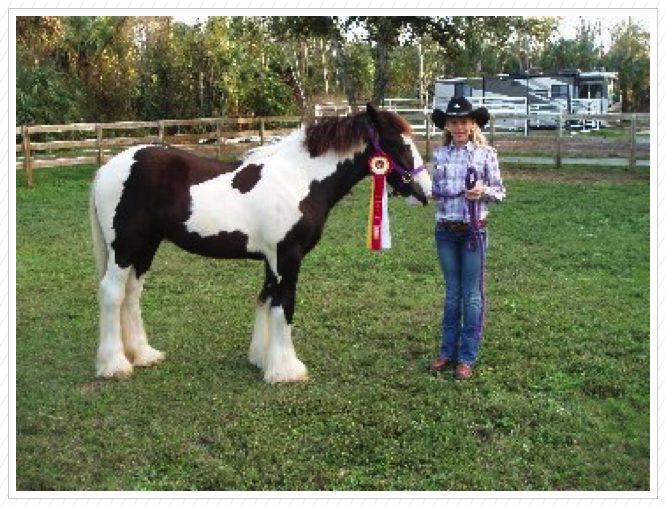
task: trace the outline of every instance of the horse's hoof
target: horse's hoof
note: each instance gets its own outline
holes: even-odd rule
[[[308,380],[307,368],[299,360],[288,367],[279,370],[275,369],[266,369],[264,377],[264,381],[268,383],[304,382]]]
[[[264,379],[265,383],[285,383],[302,382],[306,382],[308,379],[307,373],[300,376],[296,377],[287,376],[278,374],[265,374]]]
[[[134,366],[143,367],[154,366],[160,364],[165,358],[165,354],[151,347],[146,348],[135,353],[134,352],[133,363]]]
[[[96,376],[99,377],[109,379],[124,380],[128,379],[131,375],[133,371],[133,365],[123,356],[115,358],[110,361],[105,361],[97,360]]]

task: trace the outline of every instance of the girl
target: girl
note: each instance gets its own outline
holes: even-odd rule
[[[450,100],[445,112],[436,108],[432,114],[433,123],[444,132],[442,146],[433,153],[434,168],[433,195],[439,202],[436,213],[436,241],[440,266],[445,280],[446,292],[443,315],[442,340],[439,356],[430,363],[431,370],[440,371],[450,364],[457,363],[455,375],[458,380],[471,379],[479,351],[484,321],[485,300],[483,286],[485,257],[488,241],[488,202],[500,202],[505,195],[495,150],[489,146],[480,130],[490,120],[487,108],[474,109],[469,101],[461,96]]]

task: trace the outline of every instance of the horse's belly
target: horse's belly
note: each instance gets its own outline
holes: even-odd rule
[[[248,247],[249,240],[249,236],[239,231],[227,232],[222,231],[215,235],[203,236],[196,233],[188,232],[177,234],[167,238],[176,245],[188,252],[209,257],[223,259],[230,259],[237,258],[260,259],[264,257],[261,252],[255,251]]]
[[[270,185],[262,181],[249,193],[241,194],[230,186],[226,178],[222,177],[191,187],[191,213],[184,225],[188,233],[199,237],[207,250],[215,250],[219,247],[226,251],[232,251],[234,257],[244,256],[243,252],[247,252],[247,256],[260,255],[269,257],[279,243],[300,219],[302,215],[298,207],[298,196],[283,191],[276,185]]]

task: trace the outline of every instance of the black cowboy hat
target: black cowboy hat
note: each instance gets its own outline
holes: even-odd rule
[[[444,129],[447,118],[452,117],[458,118],[467,117],[472,117],[482,129],[488,123],[490,115],[486,107],[481,107],[474,109],[471,103],[465,97],[454,97],[449,102],[445,113],[439,109],[435,109],[431,116],[433,123],[440,129]]]

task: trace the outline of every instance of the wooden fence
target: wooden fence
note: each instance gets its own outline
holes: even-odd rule
[[[260,144],[264,144],[268,136],[283,135],[293,131],[295,127],[267,130],[267,124],[301,124],[302,117],[282,117],[229,118],[205,118],[182,120],[169,120],[103,123],[86,123],[62,125],[22,126],[16,128],[16,135],[22,138],[21,143],[16,145],[17,160],[16,169],[24,169],[27,185],[32,187],[34,183],[33,173],[36,168],[67,166],[86,164],[103,164],[109,155],[115,150],[135,145],[156,143],[167,144],[195,151],[206,152],[220,158],[225,145],[235,139],[251,136],[257,137]],[[68,133],[94,133],[94,137],[76,140],[64,140],[40,142],[33,142],[30,137],[37,134]],[[92,155],[84,156],[67,157],[61,156],[36,158],[34,152],[54,152],[73,149],[89,151]],[[144,129],[156,131],[153,135],[114,137],[104,136],[105,131],[115,130],[137,130]],[[202,126],[215,129],[207,132],[166,134],[169,128],[196,127]],[[203,140],[210,140],[212,144],[202,145],[198,143]],[[18,160],[19,153],[23,155],[22,160]]]
[[[16,169],[24,169],[27,185],[32,187],[34,183],[33,172],[35,168],[67,166],[83,164],[103,164],[109,154],[115,150],[138,144],[155,143],[175,145],[186,149],[208,153],[220,158],[230,140],[251,136],[258,138],[259,144],[264,144],[267,136],[282,135],[292,132],[304,120],[300,117],[254,117],[250,118],[206,118],[182,120],[161,120],[157,121],[71,124],[67,125],[23,126],[16,128],[16,135],[21,137],[21,143],[16,145],[16,153],[24,155],[22,160],[17,159]],[[628,159],[628,168],[633,171],[636,167],[636,146],[637,126],[639,122],[649,124],[649,114],[616,114],[590,115],[570,114],[540,115],[492,114],[487,134],[492,145],[496,142],[497,135],[496,122],[501,119],[556,122],[558,134],[555,139],[553,163],[559,168],[562,164],[563,132],[568,121],[596,120],[629,125],[630,152]],[[439,130],[433,128],[429,113],[409,113],[401,114],[411,123],[425,128],[414,129],[414,135],[425,138],[425,159],[429,160],[432,147],[430,138],[440,136]],[[66,140],[39,142],[31,142],[31,134],[78,132],[94,133],[94,137],[77,140]],[[137,137],[105,137],[104,132],[111,130],[134,130],[138,129],[156,130],[156,135]],[[52,152],[67,149],[87,150],[94,155],[69,157],[35,157],[34,152]],[[215,129],[207,132],[166,134],[167,129],[202,126]],[[290,128],[266,130],[266,124],[292,124]],[[200,145],[200,140],[210,140],[212,144]]]
[[[630,151],[628,159],[628,169],[632,171],[636,170],[636,150],[638,123],[649,126],[651,115],[643,113],[622,114],[618,113],[600,114],[553,114],[542,113],[538,114],[490,114],[489,128],[486,134],[491,145],[495,145],[496,139],[498,134],[496,126],[497,120],[511,120],[541,122],[552,122],[556,125],[557,135],[554,141],[555,155],[551,161],[559,170],[562,166],[562,156],[564,140],[563,133],[568,122],[578,122],[599,120],[612,124],[622,125],[629,123],[628,138],[630,146]],[[433,128],[429,113],[408,114],[401,114],[411,123],[425,122],[425,130],[421,133],[425,138],[425,159],[429,159],[431,148],[431,139],[433,135],[437,137],[441,135],[438,129]]]

